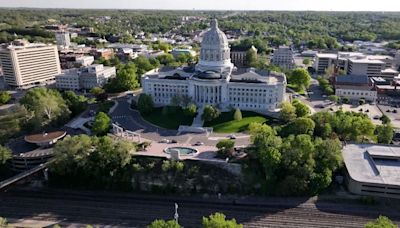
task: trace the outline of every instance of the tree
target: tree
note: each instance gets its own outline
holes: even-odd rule
[[[286,122],[289,122],[296,118],[296,109],[291,103],[287,102],[282,102],[280,106],[281,110],[280,111],[280,118]]]
[[[302,68],[300,68],[293,70],[290,74],[289,79],[290,83],[296,86],[298,90],[308,89],[311,84],[311,77],[308,72],[308,71]]]
[[[130,162],[132,157],[131,154],[135,149],[132,143],[124,140],[114,139],[108,136],[98,137],[92,137],[85,135],[79,135],[77,136],[66,136],[63,141],[60,141],[55,145],[54,150],[55,161],[50,167],[51,172],[62,177],[76,178],[81,180],[86,183],[90,182],[95,183],[111,183],[119,180],[112,177],[123,174],[124,169]]]
[[[313,135],[315,126],[315,124],[313,120],[309,118],[301,117],[302,118],[297,118],[283,127],[281,131],[281,136],[287,136],[292,135],[290,134],[297,135],[304,134]]]
[[[59,92],[55,90],[48,89],[43,87],[35,88],[28,91],[22,99],[21,97],[20,103],[25,106],[28,110],[33,112],[34,116],[31,120],[34,129],[38,129],[44,126],[54,123],[58,123],[63,122],[69,118],[70,112],[66,103]]]
[[[139,96],[138,100],[137,107],[139,111],[142,115],[150,114],[153,111],[154,107],[154,103],[152,97],[149,95],[143,93]]]
[[[193,117],[196,115],[197,111],[197,106],[194,104],[193,103],[189,104],[187,107],[186,106],[183,110],[184,115],[188,116]]]
[[[257,59],[257,53],[255,49],[254,48],[250,48],[246,53],[246,61],[248,66],[251,67],[256,67],[258,62]]]
[[[260,162],[265,180],[267,185],[270,186],[275,184],[277,180],[277,176],[275,175],[275,171],[278,170],[281,160],[281,155],[280,150],[282,142],[282,139],[276,135],[276,131],[267,125],[258,123],[251,123],[249,126],[249,130],[251,137],[251,141],[255,149],[254,154],[258,161]],[[267,189],[270,191],[273,189]]]
[[[11,100],[11,96],[9,92],[7,91],[0,91],[0,105],[6,104]]]
[[[90,90],[90,92],[91,94],[96,97],[106,92],[105,91],[105,90],[100,87],[96,87],[98,86],[94,87]]]
[[[137,67],[137,74],[141,76],[142,75],[147,72],[155,68],[147,57],[141,55],[135,59],[134,58],[134,62]]]
[[[216,148],[217,146],[219,156],[224,158],[229,157],[231,157],[234,150],[235,141],[233,140],[227,139],[223,139],[225,140],[221,140],[216,144]]]
[[[337,103],[338,102],[340,98],[338,96],[334,95],[329,95],[328,98],[330,101]]]
[[[305,58],[303,61],[303,64],[307,66],[310,65],[311,61],[309,58]]]
[[[128,63],[126,64],[121,66],[117,69],[117,73],[116,77],[112,79],[109,83],[105,85],[105,90],[108,92],[122,92],[135,89],[139,87],[140,86],[138,77],[137,76],[137,68],[135,64],[133,63]]]
[[[210,105],[205,105],[202,116],[202,119],[207,122],[208,122],[216,118],[220,115],[220,111],[217,108]]]
[[[8,223],[7,219],[3,218],[4,217],[0,217],[0,227],[3,228],[10,228],[12,227],[8,225]]]
[[[368,222],[365,226],[365,228],[397,228],[397,225],[393,223],[390,219],[384,216],[380,216],[374,221]]]
[[[66,91],[68,92],[64,92],[62,95],[70,111],[72,116],[75,116],[81,113],[86,109],[87,105],[87,100],[84,96],[80,95],[81,96],[76,95],[76,93],[72,91]]]
[[[315,150],[315,146],[310,135],[299,135],[295,136],[291,135],[283,141],[281,152],[282,156],[281,164],[281,168],[284,168],[281,172],[285,174],[279,182],[277,186],[282,195],[288,195],[303,194],[309,191],[309,185],[308,187],[309,179],[313,173],[315,165],[315,161],[313,155]]]
[[[296,116],[299,117],[303,117],[307,116],[311,113],[310,108],[299,100],[298,99],[294,99],[296,100],[293,100],[292,104],[295,108]]]
[[[6,162],[12,158],[12,155],[11,150],[5,147],[0,145],[0,166],[5,164]]]
[[[347,97],[342,97],[341,99],[343,104],[344,102],[346,104],[350,102],[350,99]]]
[[[180,228],[181,226],[174,220],[164,221],[166,220],[156,220],[151,223],[151,224],[146,227],[149,228]]]
[[[242,114],[240,109],[238,108],[236,108],[234,114],[233,119],[234,117],[234,120],[238,121],[242,120]]]
[[[386,115],[382,115],[382,117],[380,118],[382,122],[382,124],[390,124],[391,123],[391,119]]]
[[[224,214],[220,213],[216,213],[214,214],[213,214],[208,217],[203,217],[203,221],[202,222],[203,228],[242,228],[243,226],[242,224],[238,224],[235,219],[230,220],[226,220],[226,216]]]
[[[110,128],[111,123],[111,119],[110,118],[107,114],[103,112],[99,112],[96,116],[92,127],[92,132],[96,135],[103,135],[107,134]]]
[[[375,130],[375,134],[377,137],[378,143],[383,143],[388,144],[392,141],[394,133],[393,127],[389,124],[386,124],[382,125],[378,125]]]

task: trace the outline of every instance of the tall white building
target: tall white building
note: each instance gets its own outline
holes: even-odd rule
[[[68,47],[71,45],[70,39],[70,35],[69,32],[62,31],[58,31],[56,33],[55,32],[56,42],[58,46],[67,48]]]
[[[384,55],[366,55],[362,53],[356,52],[340,52],[338,53],[318,53],[314,62],[314,67],[317,73],[321,74],[325,73],[326,69],[333,66],[345,72],[350,75],[366,75],[370,77],[377,77],[382,76],[382,72],[388,69],[393,69],[395,66],[395,60],[393,57]]]
[[[24,40],[16,40],[11,45],[0,47],[0,61],[2,66],[5,82],[7,85],[14,87],[22,87],[36,84],[50,80],[54,80],[55,76],[61,73],[61,71],[57,47],[53,45],[30,43]]]
[[[284,69],[292,69],[295,65],[293,51],[290,47],[286,46],[280,46],[279,48],[274,51],[272,59],[272,64],[280,67]]]
[[[273,111],[277,109],[279,104],[285,99],[286,79],[285,74],[249,69],[241,71],[237,71],[230,59],[230,50],[226,36],[218,27],[217,20],[211,22],[211,28],[205,33],[201,45],[200,60],[196,67],[192,68],[188,67],[168,70],[163,69],[158,72],[142,75],[142,82],[143,92],[152,96],[154,102],[158,105],[169,105],[173,96],[180,95],[186,95],[190,97],[193,102],[200,106],[207,104],[216,105],[224,109],[232,107],[239,108],[243,110],[251,110],[261,112]]]
[[[107,83],[108,80],[116,76],[116,71],[115,67],[106,67],[101,64],[94,64],[83,68],[66,70],[63,73],[56,76],[56,87],[60,89],[70,90],[89,89],[96,87],[100,87]]]

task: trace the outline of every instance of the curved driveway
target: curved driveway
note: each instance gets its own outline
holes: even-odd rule
[[[177,130],[170,130],[161,128],[156,126],[149,123],[143,119],[138,111],[132,110],[130,108],[127,97],[122,97],[115,100],[119,103],[110,115],[113,121],[117,123],[122,127],[127,130],[133,131],[139,133],[141,136],[143,138],[154,141],[159,141],[164,138],[177,140],[180,144],[193,144],[199,141],[203,142],[207,145],[214,146],[219,140],[227,138],[227,134],[212,134],[208,135],[204,133],[203,134],[187,133],[179,134]],[[245,146],[249,144],[249,136],[244,134],[237,134],[236,146]]]

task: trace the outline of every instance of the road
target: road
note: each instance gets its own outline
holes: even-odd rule
[[[81,227],[85,224],[99,225],[101,227],[144,227],[155,219],[172,219],[174,212],[174,203],[177,202],[179,206],[179,222],[185,227],[200,227],[201,218],[216,212],[222,212],[229,218],[234,218],[246,227],[362,227],[366,223],[382,214],[389,216],[393,220],[399,222],[400,214],[390,208],[380,208],[356,204],[321,202],[297,198],[272,198],[261,200],[239,200],[235,201],[231,200],[205,200],[190,198],[177,198],[162,196],[148,196],[123,193],[101,192],[80,192],[49,189],[45,190],[15,190],[0,194],[0,215],[7,218],[15,225],[22,227],[36,227],[51,226],[56,223],[60,223],[64,227]]]

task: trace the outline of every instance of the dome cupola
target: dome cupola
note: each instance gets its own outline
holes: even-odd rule
[[[218,21],[215,19],[211,21],[211,27],[204,35],[201,44],[200,60],[196,68],[199,71],[214,71],[220,73],[228,70],[230,72],[232,71],[233,65],[230,58],[230,50],[228,40],[225,34],[219,29],[218,25]]]

